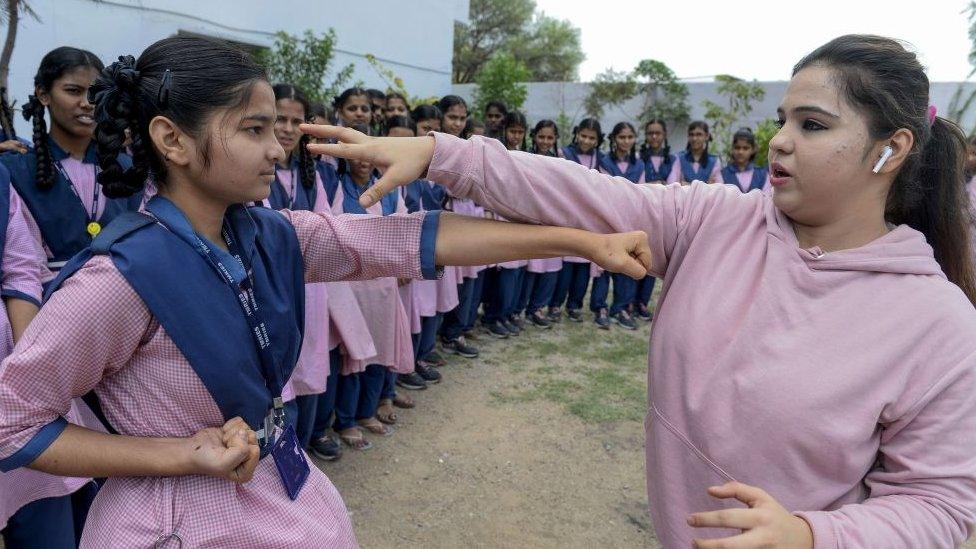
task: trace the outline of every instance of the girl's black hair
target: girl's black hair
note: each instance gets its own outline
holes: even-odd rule
[[[346,89],[340,94],[333,99],[332,107],[333,107],[337,120],[339,117],[339,113],[348,101],[353,97],[366,97],[369,104],[370,110],[372,110],[372,102],[369,100],[370,96],[366,89],[359,87],[352,87]]]
[[[465,107],[465,111],[468,111],[468,107],[464,99],[456,95],[446,95],[439,100],[437,104],[438,109],[441,111],[442,115],[446,115],[449,109],[458,105]]]
[[[929,81],[916,55],[894,39],[869,35],[846,35],[832,40],[806,56],[794,67],[793,75],[810,66],[824,67],[834,73],[830,81],[835,84],[849,103],[865,115],[871,142],[886,139],[899,129],[908,129],[914,135],[914,143],[898,172],[888,193],[885,211],[886,221],[895,224],[906,224],[922,233],[934,252],[934,256],[949,280],[959,286],[971,301],[976,303],[976,280],[974,276],[966,196],[964,187],[965,135],[955,123],[929,113]]]
[[[557,124],[553,121],[549,119],[544,119],[539,121],[531,131],[529,136],[532,140],[531,152],[550,156],[558,156],[559,144],[558,145],[559,133]],[[552,150],[546,151],[540,151],[537,146],[535,139],[536,135],[544,128],[552,128],[554,132],[556,139]]]
[[[350,172],[349,161],[343,158],[337,158],[337,173],[340,177]],[[369,125],[358,123],[350,127],[364,134],[370,136],[375,134],[375,132]]]
[[[742,127],[735,132],[732,139],[732,143],[733,149],[736,142],[740,140],[744,140],[753,148],[753,152],[748,161],[753,162],[758,152],[757,143],[754,135],[751,129],[747,127]],[[730,148],[729,157],[730,162],[735,162],[732,159],[732,153]]]
[[[327,120],[331,120],[330,114],[324,104],[320,102],[314,102],[310,104],[309,110],[307,113],[310,119],[314,119],[315,117],[319,117],[323,118]]]
[[[485,129],[485,124],[479,120],[469,116],[466,121],[465,126],[462,131],[460,137],[463,139],[467,139],[474,135],[474,129],[478,128]]]
[[[368,95],[370,99],[379,99],[386,100],[386,94],[382,91],[378,89],[372,88],[366,90]]]
[[[147,47],[137,60],[131,56],[122,56],[103,71],[88,93],[95,106],[96,129],[95,134],[100,170],[98,178],[106,197],[128,197],[142,188],[151,173],[157,185],[164,185],[167,171],[164,160],[154,149],[148,133],[148,122],[158,116],[164,116],[203,144],[200,154],[206,167],[210,164],[211,136],[204,134],[206,122],[213,111],[247,104],[255,83],[268,80],[264,69],[247,53],[224,42],[189,36],[175,36],[160,40]],[[131,140],[132,166],[124,171],[117,159],[125,144],[127,131]]]
[[[650,126],[654,124],[661,125],[664,133],[664,146],[662,147],[661,154],[664,158],[669,158],[671,150],[667,136],[667,124],[663,119],[657,118],[653,118],[644,125],[645,133]],[[647,161],[653,153],[650,149],[645,140],[645,142],[641,144],[640,151],[641,158]]]
[[[47,109],[35,95],[39,92],[51,93],[54,82],[70,71],[80,68],[93,68],[101,72],[104,67],[102,61],[95,55],[89,51],[67,46],[62,46],[47,53],[42,59],[34,79],[34,92],[30,95],[27,103],[21,111],[25,120],[29,121],[33,120],[32,140],[37,162],[35,181],[38,188],[44,190],[50,189],[57,179],[53,156],[49,148],[48,131],[44,116]]]
[[[605,139],[605,135],[603,134],[599,120],[593,117],[589,117],[582,120],[578,125],[573,128],[573,134],[571,144],[576,149],[578,133],[582,130],[593,130],[597,135],[597,142],[594,148],[596,151],[601,147]]]
[[[300,177],[302,185],[306,188],[311,188],[315,185],[316,172],[315,157],[307,150],[307,145],[310,141],[310,137],[303,133],[299,140],[295,151],[298,155]],[[291,84],[278,83],[272,87],[276,102],[288,98],[301,104],[305,113],[305,121],[309,123],[312,119],[312,109],[306,95],[297,87]]]
[[[491,100],[485,106],[484,111],[485,115],[491,108],[495,108],[499,110],[503,116],[508,114],[508,110],[505,104],[500,101],[496,100]]]
[[[390,130],[394,128],[406,128],[412,131],[416,136],[417,130],[416,124],[409,116],[394,116],[386,119],[384,135],[388,135]]]
[[[385,96],[387,103],[392,99],[397,99],[401,100],[404,104],[408,113],[411,109],[408,99],[400,93],[396,92],[388,92]]]
[[[440,121],[442,118],[443,114],[437,106],[428,104],[420,104],[411,111],[411,118],[415,125],[424,120],[436,119]]]
[[[701,120],[691,121],[688,127],[688,133],[696,129],[701,129],[708,135],[708,139],[706,141],[704,149],[700,158],[691,158],[692,162],[697,162],[704,166],[709,154],[709,144],[712,140],[712,139],[707,122]],[[686,150],[689,155],[692,155],[690,140],[686,146]]]
[[[631,149],[628,155],[627,159],[630,164],[635,164],[637,159],[636,148],[636,128],[629,122],[623,121],[616,124],[609,135],[609,143],[612,159],[615,163],[617,159],[615,152],[615,137],[627,128],[635,135],[635,145]]]
[[[501,136],[507,149],[507,130],[511,127],[521,127],[526,130],[529,129],[526,118],[520,111],[513,110],[507,113],[504,118],[501,125]],[[522,141],[517,150],[523,151],[527,150],[526,140],[527,131],[523,135]]]

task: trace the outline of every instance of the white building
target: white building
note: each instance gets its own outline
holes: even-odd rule
[[[147,46],[157,40],[182,32],[231,40],[248,47],[263,48],[273,44],[275,32],[282,30],[298,36],[308,29],[323,31],[332,26],[337,34],[337,52],[333,67],[340,68],[352,62],[355,66],[353,81],[361,80],[366,86],[386,89],[387,85],[364,57],[370,53],[404,80],[406,88],[414,95],[431,96],[450,93],[454,21],[468,21],[469,0],[370,0],[357,2],[334,0],[278,0],[274,2],[255,0],[29,0],[29,4],[39,17],[39,21],[28,16],[22,18],[11,63],[9,98],[22,106],[33,89],[33,77],[44,54],[55,47],[68,45],[91,50],[107,64],[123,54],[137,55]],[[17,115],[18,134],[29,135],[26,123]]]

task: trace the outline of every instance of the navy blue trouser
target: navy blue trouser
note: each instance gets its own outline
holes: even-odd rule
[[[567,309],[574,310],[582,309],[584,297],[588,288],[590,279],[590,263],[583,263],[563,262],[563,269],[559,272],[557,281],[550,306],[556,308],[561,308],[565,302]]]
[[[556,287],[560,272],[540,273],[527,273],[527,277],[533,275],[534,281],[530,298],[528,303],[527,310],[528,314],[532,314],[549,306]]]
[[[1,532],[6,549],[73,549],[77,548],[76,541],[75,522],[71,495],[58,497],[46,498],[29,503],[18,510],[8,521],[7,525]]]
[[[649,305],[655,285],[656,279],[651,276],[646,276],[645,278],[637,282],[637,288],[634,303],[636,305],[642,304],[646,307]]]
[[[461,336],[472,307],[477,308],[477,304],[474,298],[474,289],[475,291],[474,279],[468,278],[458,285],[458,293],[459,305],[452,310],[443,315],[443,321],[440,330],[442,338],[446,341],[452,341]]]

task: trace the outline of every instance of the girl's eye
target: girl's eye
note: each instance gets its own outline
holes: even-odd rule
[[[261,126],[254,126],[246,128],[246,132],[247,131],[255,135],[261,135],[263,132],[264,128]]]
[[[827,129],[825,126],[814,120],[810,119],[804,121],[803,126],[803,130],[814,131],[819,131]]]

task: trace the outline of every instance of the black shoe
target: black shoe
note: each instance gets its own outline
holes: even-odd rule
[[[560,309],[555,307],[550,307],[546,316],[547,320],[551,323],[560,323],[562,319],[562,315]]]
[[[537,327],[543,329],[550,329],[552,325],[550,321],[543,315],[541,311],[537,311],[529,315],[528,316],[528,321]]]
[[[652,320],[653,316],[652,312],[648,309],[646,305],[642,304],[638,304],[636,312],[637,316],[644,320]]]
[[[462,334],[467,340],[476,341],[480,338],[474,329],[469,329],[471,330],[466,330],[462,332]]]
[[[512,322],[510,319],[505,319],[500,322],[508,331],[511,336],[519,336],[521,331],[519,327]]]
[[[442,342],[442,348],[446,351],[459,355],[466,358],[475,358],[479,356],[479,350],[475,347],[468,345],[463,335],[458,337],[458,338],[452,341],[446,341]]]
[[[582,322],[583,319],[581,311],[577,309],[568,309],[567,312],[568,319],[574,322]]]
[[[521,314],[516,314],[509,317],[509,321],[516,326],[520,330],[524,329],[525,324]]]
[[[427,384],[423,377],[415,372],[407,374],[397,374],[396,385],[409,390],[422,390],[427,388]]]
[[[508,338],[510,334],[508,330],[499,320],[495,322],[485,326],[488,331],[490,335],[499,339],[504,339]]]
[[[630,316],[626,311],[620,311],[612,317],[613,321],[619,324],[623,327],[630,330],[636,330],[637,327],[633,320]]]
[[[595,322],[600,329],[609,330],[610,328],[610,320],[607,309],[603,308],[598,311],[595,316]]]
[[[446,361],[440,354],[435,351],[431,351],[421,360],[435,367],[441,367],[446,365]]]
[[[308,450],[310,454],[319,459],[325,461],[336,461],[341,457],[342,453],[340,444],[332,438],[327,436],[324,436],[310,442]]]
[[[434,368],[420,361],[418,361],[415,366],[415,373],[419,375],[428,384],[436,384],[440,382],[442,378],[441,374]]]

